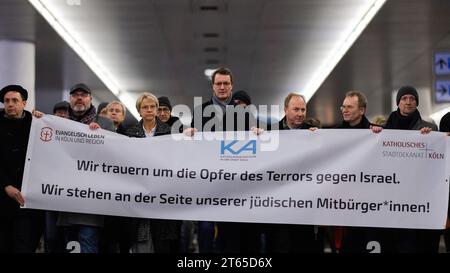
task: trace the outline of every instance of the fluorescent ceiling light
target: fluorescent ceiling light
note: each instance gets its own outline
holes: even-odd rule
[[[135,118],[139,119],[139,114],[135,111],[134,102],[129,100],[130,97],[125,90],[122,90],[108,71],[102,66],[93,53],[88,51],[72,33],[74,32],[64,26],[61,19],[56,17],[50,10],[49,7],[44,4],[42,0],[28,0],[50,25],[61,37],[76,53],[105,85],[109,90],[121,100],[121,98],[127,98],[127,101],[122,101]]]
[[[344,35],[343,39],[337,43],[333,50],[330,53],[323,61],[320,66],[315,72],[313,76],[307,84],[301,93],[306,97],[307,101],[312,98],[314,94],[346,53],[354,43],[359,36],[366,27],[381,8],[386,1],[387,0],[373,0],[371,4],[368,7],[366,12],[362,16],[358,22],[354,26],[350,28],[347,35]]]
[[[213,74],[217,69],[218,68],[213,68],[215,69],[205,69],[204,71],[204,75],[210,79],[211,79],[211,78]]]

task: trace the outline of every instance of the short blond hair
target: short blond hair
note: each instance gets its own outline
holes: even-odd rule
[[[151,93],[146,92],[139,96],[139,97],[136,102],[136,108],[138,112],[140,111],[140,107],[144,99],[148,99],[153,100],[156,104],[157,109],[159,106],[159,102],[156,96]]]
[[[122,109],[124,117],[126,114],[126,108],[125,106],[122,102],[118,101],[113,101],[109,103],[108,104],[105,108],[107,112],[108,110],[109,112],[109,108],[113,105],[120,105]]]

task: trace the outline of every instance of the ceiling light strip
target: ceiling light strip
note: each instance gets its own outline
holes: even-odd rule
[[[34,7],[44,18],[50,25],[60,36],[67,44],[71,48],[76,52],[76,53],[105,85],[110,91],[120,99],[121,95],[126,92],[122,90],[116,82],[106,70],[99,63],[93,55],[87,51],[62,23],[49,9],[41,0],[28,0]],[[128,99],[127,102],[123,102],[130,112],[137,118],[139,118],[137,111],[133,111],[134,107],[134,103],[130,104]]]
[[[362,17],[359,21],[352,29],[350,33],[333,49],[328,57],[324,61],[311,79],[306,85],[302,93],[306,97],[307,101],[312,98],[312,97],[329,75],[345,54],[351,47],[362,32],[371,21],[387,0],[375,0],[370,6],[367,11]]]

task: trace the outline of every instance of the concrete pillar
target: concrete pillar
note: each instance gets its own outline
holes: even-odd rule
[[[10,84],[17,84],[23,86],[28,92],[28,97],[26,109],[30,111],[34,108],[35,104],[35,44],[31,42],[18,40],[0,40],[0,88]],[[3,108],[3,106],[0,102],[0,107]]]

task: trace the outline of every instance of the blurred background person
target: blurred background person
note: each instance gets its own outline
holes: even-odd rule
[[[157,115],[160,121],[167,124],[171,127],[172,127],[175,122],[179,120],[179,118],[175,116],[172,116],[172,106],[170,101],[168,97],[164,96],[162,96],[158,98],[159,104]],[[182,128],[181,131],[179,132],[182,132]]]
[[[382,115],[378,115],[373,118],[373,122],[372,122],[373,124],[382,126],[383,125],[386,123],[386,117]]]
[[[112,101],[105,107],[106,115],[106,117],[112,120],[114,124],[115,132],[124,134],[126,130],[123,126],[123,121],[125,120],[126,114],[126,108],[124,104],[118,101]]]
[[[108,104],[108,102],[102,102],[98,105],[97,110],[97,116],[104,117],[108,117],[107,114],[106,107]]]
[[[69,109],[70,105],[69,102],[65,101],[61,101],[61,102],[56,103],[53,108],[53,115],[64,118],[69,118]]]

